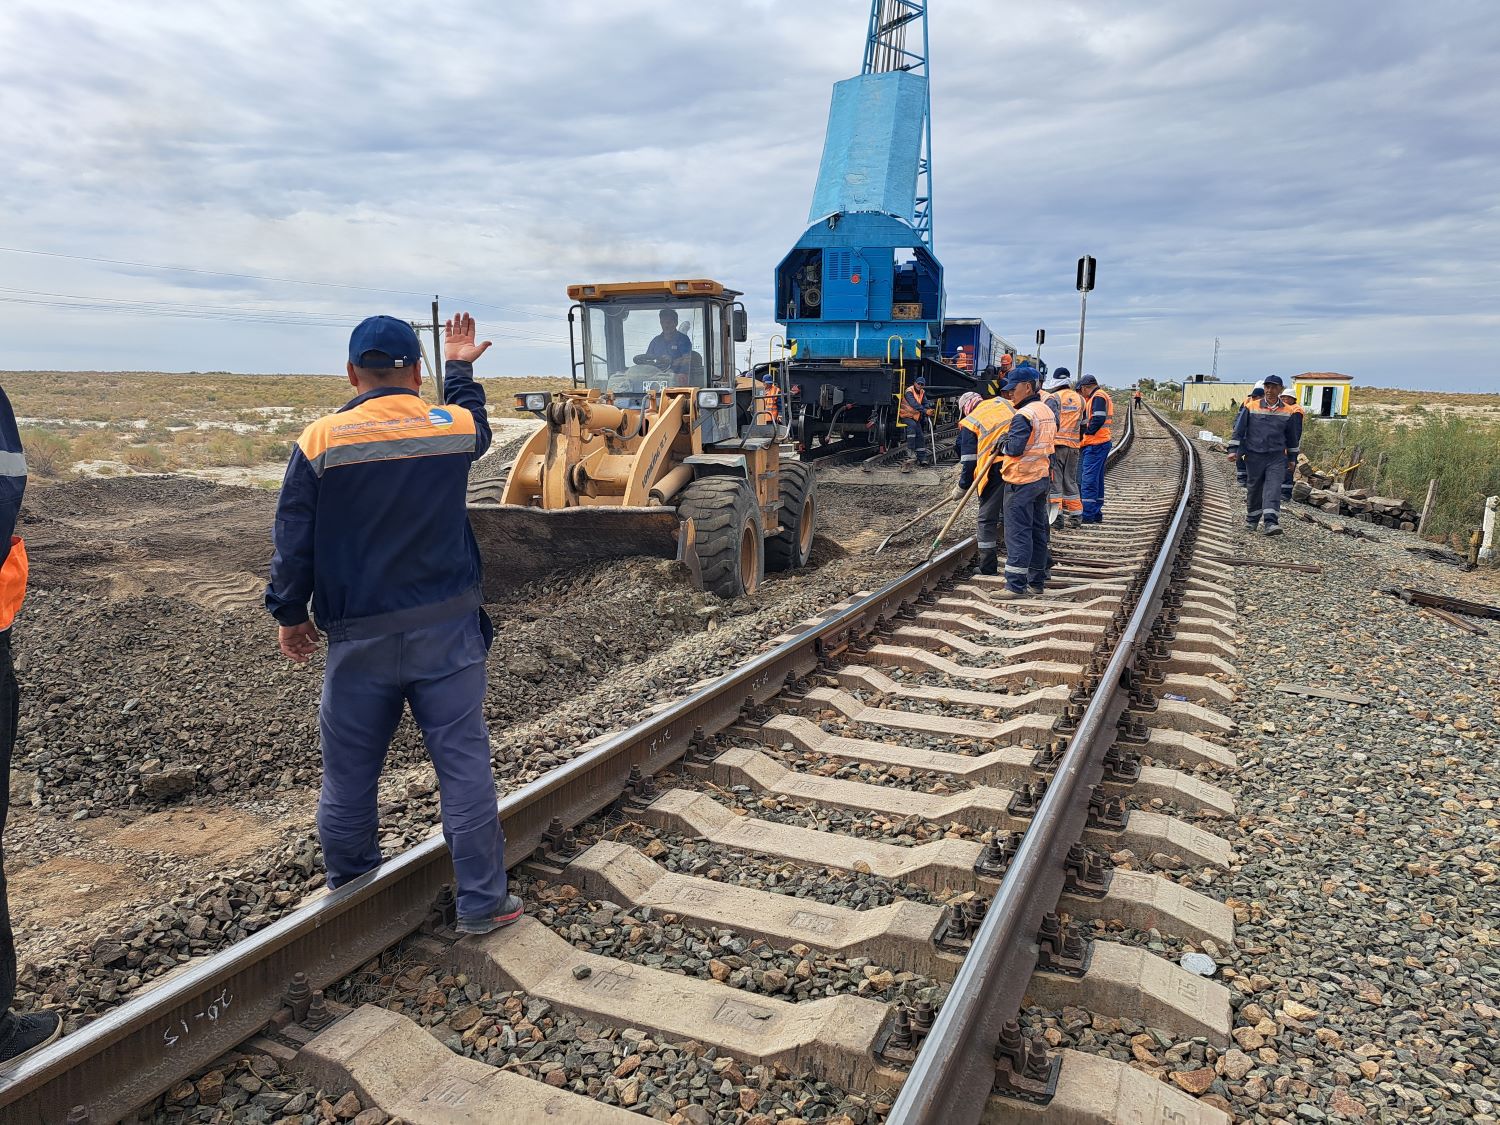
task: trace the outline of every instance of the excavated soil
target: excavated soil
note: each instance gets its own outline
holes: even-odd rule
[[[23,704],[5,848],[22,968],[22,1003],[57,1003],[73,1022],[85,1020],[168,968],[262,927],[321,883],[313,815],[319,781],[316,715],[322,660],[294,667],[276,652],[274,626],[260,605],[276,494],[168,476],[33,485],[20,520],[32,562],[32,588],[13,640]],[[883,536],[938,497],[939,474],[839,469],[823,475],[819,534],[811,570],[769,577],[755,596],[728,603],[694,591],[678,565],[644,558],[548,576],[489,609],[496,625],[487,708],[502,789],[516,786],[563,761],[589,738],[630,723],[646,706],[765,647],[778,634],[847,595],[874,587],[908,569],[937,528],[873,557]],[[389,855],[437,827],[434,777],[410,723],[398,732],[382,786],[383,842]]]

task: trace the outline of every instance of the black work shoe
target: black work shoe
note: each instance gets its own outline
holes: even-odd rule
[[[518,896],[508,894],[503,904],[491,917],[473,918],[458,918],[456,928],[460,933],[479,935],[486,934],[514,923],[524,912],[523,902]]]
[[[997,552],[992,550],[981,550],[979,557],[979,575],[994,576],[999,573]]]
[[[1276,536],[1284,534],[1279,524],[1271,523],[1267,523],[1264,528],[1264,536]]]
[[[62,1028],[62,1019],[56,1012],[44,1011],[14,1016],[14,1023],[10,1034],[0,1041],[0,1068],[9,1068],[59,1038]]]

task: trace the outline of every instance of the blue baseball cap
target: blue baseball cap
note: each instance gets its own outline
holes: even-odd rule
[[[383,314],[365,319],[354,329],[349,342],[349,362],[358,367],[375,369],[413,367],[419,365],[421,352],[418,337],[409,323]]]
[[[1040,386],[1041,376],[1036,369],[1028,365],[1024,365],[1013,369],[1008,373],[1001,387],[1001,391],[1012,390],[1022,383],[1030,383],[1034,386]]]

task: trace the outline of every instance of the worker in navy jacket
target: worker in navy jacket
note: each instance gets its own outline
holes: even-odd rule
[[[13,409],[4,391],[0,389],[0,843],[2,839],[10,805],[11,767],[17,732],[19,693],[11,650],[11,627],[24,599],[28,574],[28,559],[23,541],[14,534],[27,480],[26,462]],[[58,1014],[47,1010],[18,1015],[10,1010],[17,984],[17,964],[3,866],[3,851],[0,851],[0,1066],[9,1067],[58,1038],[63,1022]]]
[[[280,649],[291,660],[304,663],[315,651],[321,628],[329,643],[319,712],[324,779],[317,815],[329,887],[336,888],[379,866],[377,787],[382,764],[406,705],[423,734],[440,783],[442,821],[456,876],[459,930],[481,934],[519,918],[522,902],[508,892],[488,731],[483,713],[490,625],[481,608],[481,562],[465,508],[469,468],[492,441],[483,391],[474,380],[472,364],[490,345],[476,344],[473,317],[462,313],[447,322],[444,403],[431,407],[421,399],[420,345],[410,325],[391,317],[370,317],[356,328],[349,343],[348,380],[360,392],[339,411],[311,423],[299,438],[286,472],[276,516],[267,607],[279,624]]]
[[[1237,418],[1228,449],[1231,460],[1243,457],[1246,472],[1247,502],[1246,528],[1253,532],[1264,520],[1264,533],[1269,536],[1282,534],[1279,519],[1283,483],[1290,463],[1295,463],[1300,447],[1302,428],[1302,413],[1289,408],[1281,399],[1283,383],[1279,376],[1271,375],[1265,379],[1264,395],[1260,400],[1247,399]]]

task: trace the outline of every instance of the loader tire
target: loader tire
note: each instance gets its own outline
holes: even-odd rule
[[[687,485],[678,509],[680,517],[694,521],[694,545],[702,589],[727,601],[757,590],[763,571],[764,544],[760,509],[748,484],[738,477],[703,477]]]
[[[799,462],[783,461],[780,466],[779,493],[781,505],[779,513],[780,531],[765,540],[765,566],[768,571],[783,571],[806,567],[811,557],[817,510],[816,483],[810,466]]]

